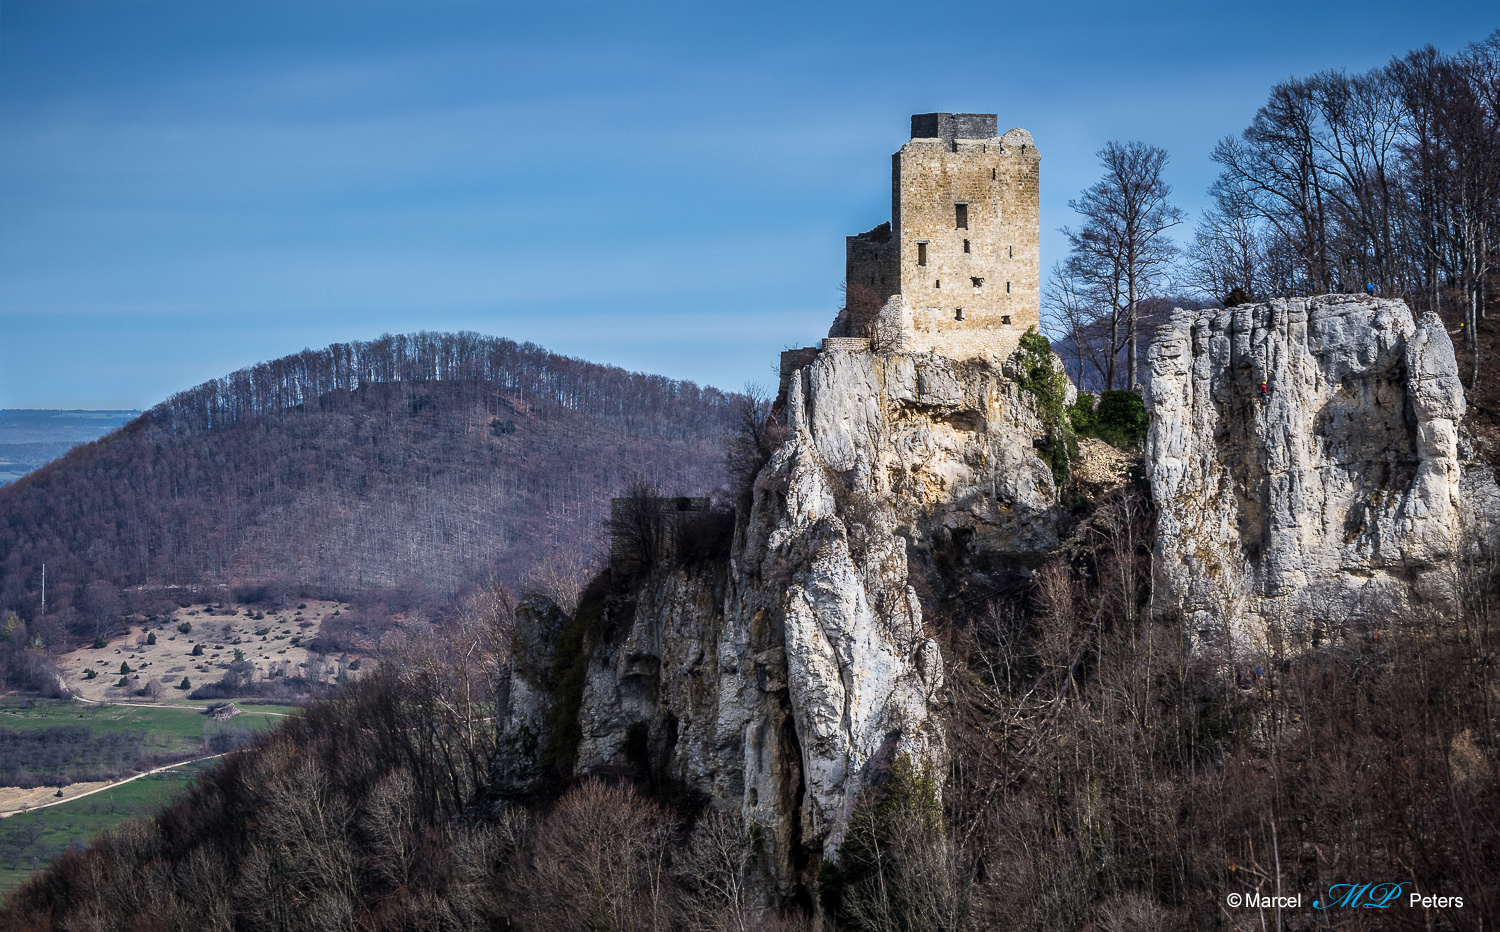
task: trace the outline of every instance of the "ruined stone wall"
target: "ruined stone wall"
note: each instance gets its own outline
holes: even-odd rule
[[[957,359],[1008,357],[1028,328],[1039,324],[1039,155],[1030,134],[1018,128],[996,137],[993,114],[925,114],[912,117],[913,136],[893,158],[893,219],[888,242],[883,227],[848,239],[846,278],[899,301],[904,350],[935,353]]]
[[[884,223],[869,232],[846,238],[846,282],[861,285],[871,290],[879,299],[883,300],[898,292],[900,286],[899,245],[896,241],[889,223]]]
[[[960,358],[1009,355],[1027,328],[1039,324],[1038,188],[1039,156],[1028,132],[1013,129],[1005,137],[985,139],[912,139],[899,152],[899,190],[900,292],[913,329],[908,348]],[[959,228],[957,205],[966,204],[966,228]]]
[[[788,391],[792,374],[797,370],[809,365],[816,359],[820,352],[820,347],[803,347],[783,351],[780,355],[779,374],[778,398],[785,398]]]

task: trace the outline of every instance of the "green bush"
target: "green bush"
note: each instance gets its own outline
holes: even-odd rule
[[[547,715],[547,741],[538,761],[543,767],[563,773],[570,772],[576,760],[578,747],[582,739],[580,718],[589,660],[594,648],[607,633],[610,607],[610,573],[606,571],[595,578],[585,589],[573,616],[565,621],[558,632],[555,651],[545,674],[545,685],[551,697],[551,708]]]
[[[130,674],[132,671],[127,662],[122,661],[119,672],[123,675]]]
[[[146,642],[148,646],[154,646],[157,642],[157,637],[155,632],[150,632],[147,637],[147,641]]]
[[[1127,390],[1112,390],[1103,392],[1096,413],[1095,433],[1102,439],[1120,446],[1136,446],[1143,442],[1149,427],[1149,419],[1142,399],[1137,393]]]
[[[202,643],[195,645],[191,653],[192,656],[203,656],[205,652]]]
[[[190,633],[192,629],[191,621],[183,621],[178,626],[179,632],[186,634]]]
[[[1074,404],[1067,408],[1068,419],[1075,433],[1081,435],[1093,435],[1096,429],[1095,395],[1091,392],[1080,392]]]
[[[177,688],[180,690],[188,690],[192,688],[191,683],[189,678],[185,676]]]
[[[1034,394],[1045,434],[1039,454],[1050,467],[1060,490],[1065,484],[1068,476],[1070,456],[1076,449],[1076,439],[1067,417],[1066,396],[1068,381],[1064,372],[1055,365],[1050,342],[1033,327],[1021,336],[1017,381],[1020,387]]]

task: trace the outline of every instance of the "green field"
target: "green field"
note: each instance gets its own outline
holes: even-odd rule
[[[48,865],[71,845],[85,845],[100,833],[133,816],[149,816],[191,783],[205,764],[189,763],[170,771],[143,777],[98,793],[46,808],[16,814],[0,821],[0,897],[4,896],[31,876]]]
[[[202,748],[208,737],[228,731],[269,727],[298,710],[294,707],[282,706],[238,705],[242,712],[225,722],[216,722],[206,716],[203,711],[212,703],[206,701],[176,703],[191,708],[157,708],[128,705],[106,705],[83,703],[72,700],[16,699],[0,699],[0,728],[42,728],[60,725],[87,725],[97,734],[119,731],[146,730],[149,749],[156,753],[195,752]]]
[[[191,762],[171,771],[144,777],[77,800],[18,814],[0,820],[0,896],[7,894],[35,871],[48,865],[71,844],[87,844],[94,836],[131,816],[149,815],[191,782],[204,765]],[[209,702],[183,702],[187,708],[152,708],[123,705],[99,705],[73,701],[7,698],[0,701],[0,729],[42,729],[65,725],[86,725],[96,736],[119,732],[144,733],[143,750],[149,755],[180,757],[210,753],[209,744],[215,736],[273,727],[299,710],[290,706],[240,706],[242,713],[220,723],[203,714]]]

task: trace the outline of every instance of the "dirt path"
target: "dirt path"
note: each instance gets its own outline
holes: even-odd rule
[[[75,693],[67,697],[76,701],[110,707],[133,708],[161,708],[190,711],[204,714],[205,708],[200,706],[164,703],[102,700],[89,699]],[[241,715],[247,712],[277,717],[286,717],[292,713],[266,711],[256,706],[241,707],[235,705]]]
[[[120,780],[104,784],[76,795],[14,810],[0,812],[1,819],[25,812],[29,812],[71,802],[133,781],[148,776],[192,764],[223,757],[226,753],[222,753],[188,760],[160,767]]]

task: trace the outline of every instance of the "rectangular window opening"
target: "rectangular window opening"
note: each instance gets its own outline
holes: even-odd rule
[[[941,281],[939,280],[935,280],[935,288],[940,289],[941,287]]]
[[[982,287],[984,280],[982,277],[971,277],[971,282],[974,288],[978,289]]]
[[[968,229],[968,203],[955,203],[956,215],[956,229]]]
[[[1008,295],[1011,291],[1011,283],[1007,281],[1006,286],[1006,292]]]
[[[1001,321],[1003,325],[1007,325],[1011,324],[1011,317],[1008,315],[1002,315]]]
[[[917,242],[917,265],[924,268],[927,264],[927,242]]]
[[[1013,251],[1013,245],[1008,248],[1008,257],[1012,259],[1014,254]]]
[[[992,181],[997,179],[996,173],[996,169],[992,167]]]
[[[970,241],[967,239],[963,239],[963,252],[968,255],[971,251],[970,246]]]
[[[955,320],[962,321],[963,319],[963,307],[957,307],[955,315]]]

